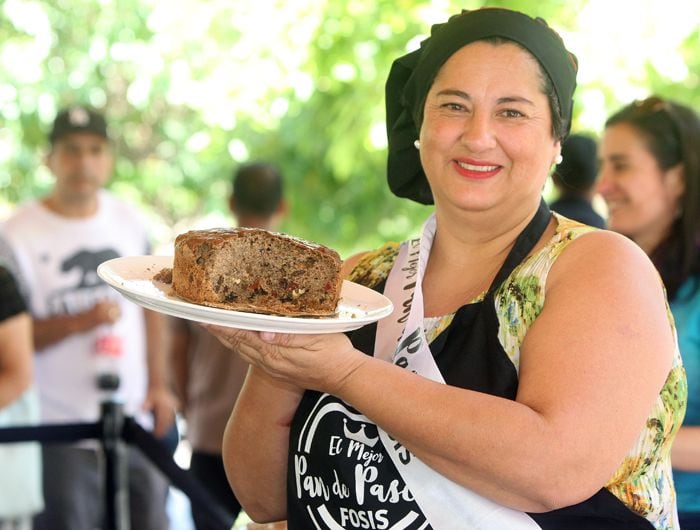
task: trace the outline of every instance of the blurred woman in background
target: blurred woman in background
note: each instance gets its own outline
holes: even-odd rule
[[[38,398],[33,385],[33,359],[32,322],[14,276],[0,258],[0,427],[24,426],[38,422],[39,414]],[[30,530],[32,526],[32,516],[43,508],[41,485],[41,457],[39,443],[9,443],[0,445],[0,467],[3,477],[0,481],[0,530]],[[0,246],[5,247],[1,239]]]
[[[700,120],[694,110],[678,103],[653,96],[624,107],[607,120],[600,151],[601,161],[598,190],[609,207],[609,228],[630,237],[650,256],[664,280],[677,328],[679,345],[687,374],[688,398],[686,417],[675,441],[672,456],[679,511],[681,515],[681,527],[686,530],[700,527]]]

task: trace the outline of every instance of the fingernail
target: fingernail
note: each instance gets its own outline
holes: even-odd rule
[[[272,332],[262,331],[264,332],[260,332],[260,339],[266,342],[270,342],[274,341],[276,334]]]

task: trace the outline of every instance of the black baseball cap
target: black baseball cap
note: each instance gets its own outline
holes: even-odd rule
[[[54,121],[52,129],[49,135],[49,139],[52,145],[63,136],[74,133],[91,133],[109,139],[106,120],[102,114],[93,109],[83,106],[73,106],[62,110],[57,115]]]

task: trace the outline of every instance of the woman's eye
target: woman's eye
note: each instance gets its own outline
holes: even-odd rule
[[[626,171],[629,165],[625,163],[621,163],[617,162],[619,163],[613,163],[609,166],[612,172],[616,173],[620,173]]]
[[[464,106],[462,104],[450,102],[451,103],[445,103],[441,106],[449,110],[456,111],[464,110]]]
[[[504,117],[511,118],[519,118],[524,116],[524,114],[517,110],[513,109],[506,109],[501,112],[501,113]]]

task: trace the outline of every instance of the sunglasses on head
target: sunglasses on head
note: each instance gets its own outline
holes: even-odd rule
[[[641,117],[648,116],[658,113],[662,116],[665,116],[676,129],[679,127],[679,119],[673,105],[668,101],[658,96],[651,96],[645,99],[634,101],[631,106],[634,112]]]
[[[640,110],[638,111],[654,113],[664,111],[668,113],[672,116],[673,110],[670,103],[662,98],[657,96],[651,96],[642,100],[635,100],[633,103],[634,108]]]

